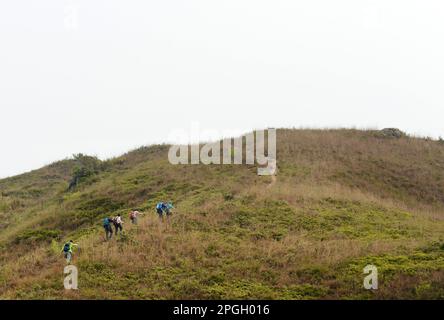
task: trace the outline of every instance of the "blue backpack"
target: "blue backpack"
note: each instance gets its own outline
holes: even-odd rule
[[[104,227],[109,226],[110,223],[109,218],[104,218],[103,223],[103,225]]]
[[[65,243],[63,250],[65,253],[69,252],[71,248],[71,247],[70,243]]]
[[[158,210],[162,210],[164,206],[165,205],[161,202],[157,204],[156,209]]]

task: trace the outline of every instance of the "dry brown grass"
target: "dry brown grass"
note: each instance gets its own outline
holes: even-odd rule
[[[276,179],[256,176],[255,166],[170,166],[165,157],[167,148],[163,146],[138,150],[110,161],[109,169],[96,177],[94,182],[71,194],[64,193],[65,184],[48,189],[43,197],[29,201],[7,228],[0,233],[0,263],[0,297],[5,298],[216,298],[299,298],[354,297],[363,293],[349,283],[356,263],[374,257],[408,257],[418,251],[422,252],[439,267],[442,257],[421,249],[442,242],[444,231],[444,147],[437,142],[411,138],[387,139],[376,137],[373,131],[341,130],[278,130],[278,159],[279,173]],[[82,290],[74,293],[61,289],[64,262],[59,251],[64,239],[69,237],[81,244],[81,251],[75,255],[74,263],[80,267]],[[125,225],[125,235],[105,242],[100,220],[104,214],[126,213],[135,206],[146,211],[138,226]],[[436,282],[442,276],[427,265],[414,262],[410,270],[425,272],[421,277],[409,278],[410,287],[398,283],[403,276],[403,269],[396,270],[393,282],[385,284],[401,297],[420,281]],[[23,231],[42,228],[61,230],[63,238],[36,240],[14,241]],[[170,222],[161,223],[152,209],[157,200],[173,199],[177,208]],[[26,176],[15,180],[2,181],[0,185],[6,192],[26,187]],[[306,284],[321,287],[320,293],[302,292]],[[44,185],[41,172],[28,177]],[[67,218],[79,220],[77,229],[65,222]],[[60,176],[66,177],[66,163]],[[380,297],[389,297],[389,288]],[[95,212],[95,204],[105,208]]]

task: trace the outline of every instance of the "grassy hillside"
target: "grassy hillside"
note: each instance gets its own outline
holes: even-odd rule
[[[0,180],[0,298],[101,299],[223,299],[341,299],[444,298],[444,146],[442,142],[409,137],[389,138],[376,131],[341,130],[278,130],[277,138],[279,175],[274,183],[270,177],[257,177],[255,165],[170,165],[167,158],[168,146],[145,147],[105,162],[81,155],[17,177]],[[60,252],[63,243],[71,238],[82,247],[73,260],[79,271],[79,291],[63,290],[63,268],[65,264]],[[125,234],[106,243],[100,221],[104,216],[122,213],[126,221]],[[368,263],[379,267],[379,291],[363,290],[363,269]],[[154,207],[159,200],[172,200],[177,209],[168,223],[159,223]],[[127,215],[133,207],[143,211],[139,226],[130,226]],[[75,185],[68,191],[69,184],[74,181]]]

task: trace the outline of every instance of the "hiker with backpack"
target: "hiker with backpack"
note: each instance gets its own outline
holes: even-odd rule
[[[121,234],[123,231],[123,221],[120,214],[119,214],[114,218],[113,218],[112,222],[113,222],[115,229],[115,231],[116,237],[119,232],[119,229]]]
[[[103,221],[103,226],[105,230],[106,240],[107,241],[112,238],[113,232],[111,225],[112,221],[113,220],[108,217],[105,217]]]
[[[78,245],[73,242],[73,240],[68,241],[70,242],[65,243],[62,249],[62,251],[66,260],[67,264],[70,264],[72,260],[73,251],[73,247]]]
[[[130,220],[133,224],[137,225],[138,223],[138,217],[140,213],[140,212],[136,210],[132,210],[129,215]]]
[[[162,202],[158,202],[160,203],[157,203],[156,207],[156,211],[160,219],[163,220],[163,212],[166,207],[166,205]]]
[[[169,202],[165,204],[165,209],[164,209],[166,213],[167,217],[169,217],[172,213],[172,209],[173,211],[174,207],[172,203],[173,202]]]
[[[156,211],[159,216],[160,220],[163,220],[164,212],[167,218],[168,219],[172,213],[173,205],[171,202],[166,203],[164,202],[159,202],[156,206]]]

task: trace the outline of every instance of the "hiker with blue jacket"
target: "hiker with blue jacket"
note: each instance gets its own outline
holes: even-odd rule
[[[113,232],[112,227],[111,225],[112,221],[109,217],[105,217],[103,220],[103,226],[105,230],[105,232],[106,238],[105,236],[106,241],[107,241],[112,238]]]
[[[156,211],[159,216],[160,219],[164,218],[163,217],[163,211],[165,207],[165,204],[162,202],[158,202],[160,203],[157,203],[156,207]]]
[[[168,218],[172,213],[172,209],[174,209],[174,207],[172,203],[170,202],[169,202],[165,204],[165,209],[164,209],[167,216]]]
[[[174,208],[172,203],[170,202],[168,203],[160,202],[156,205],[156,209],[157,213],[158,214],[160,219],[163,220],[163,215],[165,212],[165,216],[166,215],[168,219],[169,217],[172,213],[171,210]]]

